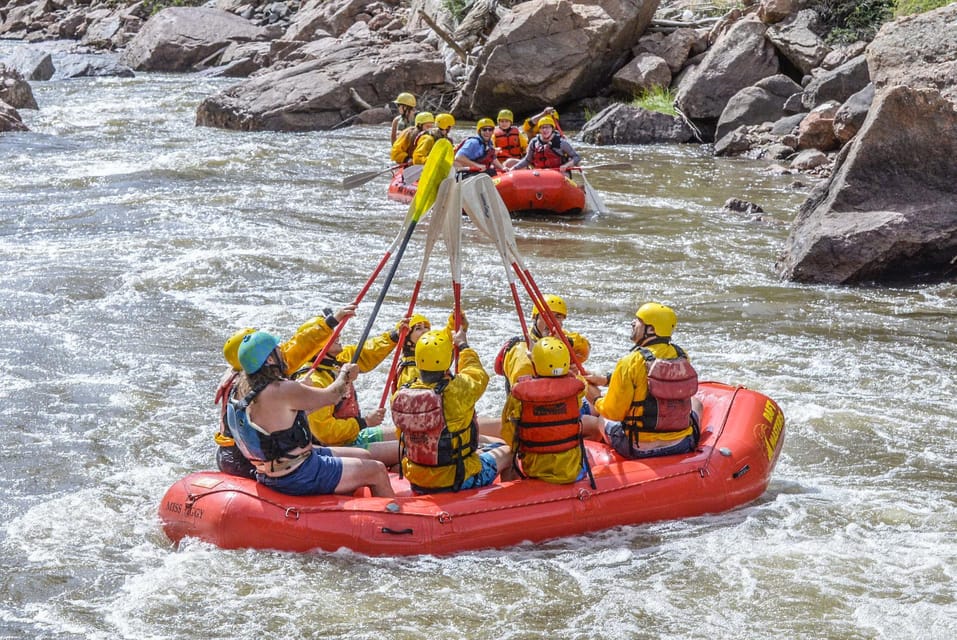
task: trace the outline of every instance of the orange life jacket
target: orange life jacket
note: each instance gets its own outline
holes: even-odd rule
[[[520,379],[511,390],[512,395],[523,403],[516,430],[517,452],[536,453],[559,453],[580,446],[582,436],[580,410],[578,398],[586,386],[578,377],[564,376],[559,378],[541,377]]]
[[[505,160],[511,158],[522,158],[524,153],[521,147],[521,132],[516,126],[512,125],[506,131],[497,126],[492,134],[497,148],[497,156],[499,160]]]

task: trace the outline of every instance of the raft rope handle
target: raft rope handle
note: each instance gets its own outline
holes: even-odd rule
[[[658,476],[654,478],[592,491],[582,488],[575,494],[524,502],[520,504],[512,504],[467,511],[456,512],[454,516],[459,517],[489,513],[517,508],[555,503],[571,500],[583,501],[598,496],[614,493],[652,482],[699,473],[700,469],[696,468],[665,476]],[[297,520],[304,514],[328,512],[381,513],[380,509],[344,509],[339,506],[321,507],[290,507],[254,493],[235,488],[214,489],[201,494],[188,494],[185,503],[192,505],[202,498],[219,493],[231,492],[251,497],[282,510],[288,515],[295,512]],[[440,524],[452,523],[453,515],[445,510],[434,515],[406,513],[403,514],[436,519]]]

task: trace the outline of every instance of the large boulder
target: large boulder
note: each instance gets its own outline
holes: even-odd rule
[[[830,49],[817,34],[819,19],[817,12],[810,10],[803,10],[768,28],[767,37],[788,61],[804,74],[808,74],[824,60]]]
[[[957,102],[957,2],[935,10],[907,17],[885,24],[866,50],[867,63],[871,78],[877,89],[894,85],[905,85],[938,88],[947,99]]]
[[[595,94],[608,85],[613,74],[631,58],[631,49],[649,24],[659,4],[658,0],[593,0],[587,3],[562,0],[532,0],[517,5],[496,24],[478,58],[456,106],[457,113],[472,117],[495,113],[505,105],[516,112],[535,113],[544,105],[559,105]]]
[[[801,208],[788,239],[785,254],[779,267],[783,276],[796,281],[833,284],[878,281],[893,282],[957,277],[957,162],[957,108],[935,89],[915,89],[897,85],[877,94],[861,130],[843,151],[830,181],[809,198]]]
[[[802,87],[785,75],[779,74],[761,80],[753,86],[742,89],[729,100],[718,121],[716,128],[715,139],[719,140],[741,125],[751,125],[777,121],[789,113],[784,106],[790,96],[801,93]]]
[[[809,110],[828,101],[837,101],[841,104],[870,83],[866,57],[862,55],[847,62],[832,70],[823,71],[816,75],[805,87],[801,97],[804,108]]]
[[[681,143],[690,141],[695,135],[681,118],[620,103],[609,106],[586,123],[579,136],[583,141],[591,144],[604,145],[671,143]]]
[[[28,129],[22,121],[21,117],[15,108],[0,99],[0,133],[12,131],[27,131]]]
[[[243,18],[221,10],[202,7],[173,7],[162,10],[147,21],[130,43],[123,55],[122,62],[135,70],[154,71],[189,71],[217,64],[219,55],[232,43],[265,40],[275,35],[269,30],[255,26]]]
[[[197,109],[196,124],[242,130],[281,130],[296,131],[332,129],[352,120],[370,105],[384,105],[404,90],[419,95],[444,86],[445,66],[435,49],[422,43],[406,42],[384,45],[380,41],[343,42],[335,38],[325,38],[312,44],[311,55],[315,57],[286,68],[263,72],[204,100]]]
[[[8,69],[2,64],[0,64],[0,100],[15,109],[38,109],[38,105],[34,97],[29,83],[23,79],[19,72],[13,68]]]
[[[730,100],[738,91],[778,72],[779,64],[775,48],[765,37],[767,26],[753,16],[739,21],[722,34],[698,65],[680,80],[676,100],[678,106],[686,116],[694,120],[713,121],[718,119]]]
[[[50,53],[32,46],[22,46],[15,49],[0,60],[0,64],[18,71],[24,80],[31,81],[43,81],[48,80],[53,76],[54,67]]]

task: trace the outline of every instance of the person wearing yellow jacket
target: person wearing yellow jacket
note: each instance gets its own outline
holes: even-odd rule
[[[215,440],[218,446],[216,457],[219,470],[228,474],[246,477],[255,477],[255,468],[243,455],[235,443],[226,421],[226,401],[242,369],[238,355],[239,347],[246,336],[257,332],[256,328],[246,328],[236,332],[225,341],[223,348],[223,355],[230,368],[224,375],[217,389],[214,401],[222,406],[220,428],[215,435]],[[278,347],[286,364],[285,374],[289,376],[309,362],[325,343],[331,333],[331,329],[324,323],[320,323],[321,315],[303,324],[288,340],[281,343]],[[346,315],[355,315],[355,305],[346,305],[341,311]]]
[[[414,125],[403,130],[397,137],[392,145],[390,153],[390,158],[393,162],[402,164],[411,162],[417,138],[434,126],[435,122],[435,118],[431,112],[421,112],[415,115]]]
[[[568,484],[584,478],[587,471],[583,438],[599,439],[599,419],[593,415],[581,416],[581,408],[586,388],[585,382],[570,372],[571,361],[568,349],[558,337],[546,336],[535,343],[530,356],[524,348],[518,348],[508,364],[505,374],[510,383],[510,391],[502,413],[502,436],[515,454],[515,466],[523,476],[557,484]]]
[[[420,314],[413,314],[406,322],[408,326],[408,331],[402,349],[402,353],[398,365],[395,388],[404,386],[419,378],[419,372],[415,360],[415,346],[422,335],[431,330],[431,323],[426,317]],[[454,330],[454,314],[450,314],[444,331],[451,337]],[[462,312],[461,323],[467,330],[468,322],[464,312]],[[396,327],[397,332],[401,331],[402,321]]]
[[[697,376],[684,350],[672,342],[672,333],[677,323],[676,313],[670,308],[658,303],[646,303],[638,309],[632,322],[632,340],[636,345],[628,354],[619,360],[611,376],[587,376],[592,384],[607,384],[607,394],[594,400],[594,408],[605,420],[604,439],[623,456],[630,459],[686,453],[694,450],[698,442],[701,404],[694,396],[697,385]],[[658,375],[654,368],[659,363],[671,368],[671,375]]]
[[[392,398],[392,418],[402,434],[402,458],[401,469],[414,491],[422,493],[465,490],[491,484],[499,473],[508,468],[512,451],[501,441],[490,443],[487,450],[481,451],[475,419],[475,405],[486,389],[490,379],[476,352],[468,346],[465,327],[450,335],[440,330],[429,331],[419,339],[414,353],[420,378],[399,389]],[[453,343],[459,350],[459,372],[453,375],[449,370],[453,360]]]
[[[381,461],[390,466],[398,461],[398,449],[394,430],[380,426],[384,420],[385,408],[378,408],[366,416],[362,415],[354,387],[350,386],[349,391],[344,399],[334,405],[324,406],[308,415],[309,428],[314,438],[320,445],[330,447],[357,447],[368,450],[373,458]],[[307,381],[312,386],[324,388],[334,382],[344,364],[351,361],[357,349],[357,345],[342,345],[338,335],[335,341],[330,345],[322,360],[309,375]],[[375,368],[391,353],[397,344],[398,332],[392,331],[367,339],[357,362],[361,374]],[[327,336],[331,334],[336,325],[354,312],[354,306],[350,305],[324,317],[319,317],[300,327],[300,331],[307,330],[309,323],[325,327]],[[312,355],[316,356],[325,344],[324,339]]]
[[[414,141],[414,150],[412,154],[412,163],[415,165],[424,165],[435,143],[439,140],[444,138],[449,140],[451,144],[455,144],[450,135],[451,128],[455,123],[454,117],[450,114],[446,113],[439,113],[435,118],[435,126],[422,132]]]

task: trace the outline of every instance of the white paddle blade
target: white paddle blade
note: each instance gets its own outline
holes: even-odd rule
[[[585,209],[587,214],[593,212],[606,215],[609,211],[605,203],[598,192],[591,186],[586,177],[583,170],[581,176],[583,181],[585,194]]]
[[[452,280],[454,282],[461,282],[461,227],[462,209],[461,182],[450,180],[453,185],[445,207],[445,241],[449,256]]]
[[[419,180],[424,169],[425,165],[409,165],[403,171],[403,180],[406,184],[413,183]]]
[[[429,220],[422,261],[418,278],[420,282],[424,280],[432,250],[436,241],[445,228],[445,220],[447,209],[447,203],[450,199],[450,194],[455,187],[454,179],[446,178],[439,186],[435,202],[432,208]]]

